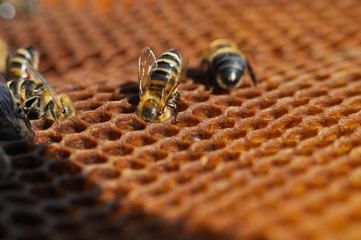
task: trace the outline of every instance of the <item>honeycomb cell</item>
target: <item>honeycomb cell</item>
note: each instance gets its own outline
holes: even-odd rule
[[[183,131],[181,136],[183,140],[189,141],[192,142],[196,141],[200,141],[211,138],[213,134],[211,131],[207,130],[207,128],[199,128],[195,129],[191,129]]]
[[[153,126],[148,130],[149,134],[156,138],[160,138],[169,137],[177,135],[179,131],[177,127],[171,125],[165,124],[158,124]]]
[[[191,142],[182,140],[171,138],[163,140],[160,144],[160,149],[164,150],[166,152],[174,152],[186,150],[190,145],[190,143]]]
[[[157,140],[149,134],[144,132],[133,132],[126,135],[125,135],[123,139],[125,143],[135,146],[139,147],[149,145],[155,143]]]
[[[31,122],[32,128],[33,131],[46,130],[48,129],[54,125],[54,121],[42,118],[43,119],[36,120]]]
[[[87,165],[95,164],[99,164],[107,162],[107,157],[103,154],[102,153],[95,150],[85,150],[76,153],[71,156],[72,160],[73,158],[74,160]]]
[[[44,223],[44,219],[37,214],[37,213],[25,211],[15,211],[17,212],[13,212],[10,217],[10,221],[16,225],[32,227],[36,227],[39,226]]]
[[[34,171],[32,172],[27,172],[21,173],[19,178],[23,181],[30,182],[40,183],[43,182],[43,183],[50,182],[53,178],[51,174],[41,171]]]
[[[66,159],[71,155],[70,150],[66,149],[66,148],[58,146],[59,145],[45,145],[42,153],[44,157],[57,160]]]
[[[88,149],[95,148],[97,145],[97,141],[94,139],[85,135],[79,134],[75,135],[75,134],[71,135],[66,135],[64,139],[64,143],[67,147],[75,149]]]
[[[107,113],[103,111],[89,111],[82,117],[81,118],[81,119],[89,124],[101,123],[109,121],[111,118],[111,116]]]
[[[82,169],[82,168],[78,163],[68,160],[63,160],[59,161],[53,162],[49,164],[48,171],[52,173],[53,174],[62,176],[65,175],[75,175],[81,173]]]
[[[267,125],[268,127],[268,121],[256,117],[252,117],[250,118],[244,119],[241,121],[237,122],[235,127],[239,129],[243,129],[244,130],[249,129],[253,129],[255,130],[265,128]]]
[[[153,149],[145,149],[139,152],[136,156],[137,160],[143,161],[146,162],[153,162],[166,158],[168,154],[164,151],[161,149],[155,149],[151,148]]]
[[[121,136],[121,132],[117,129],[111,127],[111,126],[107,124],[104,124],[100,125],[96,125],[91,128],[89,132],[91,136],[98,140],[116,140],[120,138]]]
[[[298,126],[301,123],[302,119],[301,117],[298,117],[287,115],[282,117],[274,121],[273,122],[269,127],[273,129],[281,130],[282,129],[287,129]]]
[[[133,105],[128,103],[125,101],[121,101],[119,102],[107,102],[104,106],[105,111],[108,113],[131,113],[135,111],[135,107],[134,107],[136,104]]]
[[[82,121],[72,120],[74,121],[64,121],[60,123],[57,129],[57,131],[64,134],[69,133],[79,133],[85,131],[87,128],[87,124]]]
[[[3,150],[4,148],[5,153],[11,156],[24,154],[32,152],[35,150],[35,145],[25,141],[20,141],[22,142],[14,142],[3,145]]]
[[[244,103],[243,106],[247,108],[252,109],[262,110],[267,108],[270,107],[276,103],[276,100],[265,98],[255,98],[257,99],[253,99]]]
[[[90,178],[89,179],[97,181],[112,179],[119,177],[120,173],[116,170],[112,168],[106,168],[102,167],[104,168],[96,168],[92,169],[88,172],[87,172],[86,176]]]
[[[62,139],[62,136],[59,134],[54,132],[54,131],[49,130],[47,131],[41,132],[37,132],[35,136],[34,141],[37,144],[49,144],[53,142],[60,143]]]
[[[231,128],[235,125],[234,121],[230,120],[229,118],[223,117],[218,117],[213,119],[212,119],[208,121],[204,124],[202,124],[202,127],[209,130],[218,130],[222,129]]]
[[[194,108],[192,112],[196,117],[207,118],[213,118],[219,116],[221,113],[222,115],[222,110],[219,108],[213,105],[201,105],[199,104]]]
[[[243,137],[246,136],[247,132],[246,130],[243,130],[235,128],[231,128],[223,131],[221,131],[212,136],[212,139],[222,142],[230,142],[232,141]]]
[[[198,92],[199,93],[195,92],[188,92],[186,93],[182,93],[182,98],[190,102],[204,102],[208,100],[209,99],[209,95]]]
[[[131,145],[127,144],[120,143],[114,142],[109,143],[103,144],[101,148],[104,153],[108,155],[117,156],[122,156],[127,155],[133,152],[134,149]]]
[[[271,119],[277,119],[281,117],[289,112],[289,110],[285,108],[273,107],[270,108],[263,111],[258,115],[260,118]]]
[[[95,186],[96,185],[92,182],[88,180],[83,177],[74,177],[70,178],[62,179],[59,184],[63,189],[69,192],[74,193],[80,193],[88,191],[94,188]]]
[[[255,112],[252,110],[241,106],[236,108],[237,107],[227,109],[226,112],[226,116],[231,118],[234,119],[239,119],[251,117],[255,115]]]
[[[231,96],[219,96],[213,100],[214,104],[222,106],[241,106],[243,102],[238,98]]]
[[[239,98],[244,99],[250,99],[255,98],[259,96],[261,96],[262,93],[257,89],[251,89],[247,88],[243,89],[238,89],[231,94]]]
[[[76,106],[77,111],[87,111],[94,110],[98,108],[102,105],[102,102],[97,100],[93,100],[91,99],[89,100],[79,101],[75,103],[75,108]]]
[[[200,120],[198,120],[198,118],[192,115],[188,115],[182,114],[177,116],[177,120],[176,124],[177,126],[182,128],[191,127],[197,126],[200,122]]]
[[[324,108],[330,107],[341,104],[343,101],[343,99],[339,97],[327,96],[323,96],[321,97],[312,99],[310,102],[310,104],[321,107],[326,107]]]
[[[115,125],[120,129],[123,131],[137,131],[145,129],[146,126],[145,123],[138,118],[134,116],[125,115],[121,115],[115,119]]]
[[[12,159],[12,167],[15,169],[34,169],[39,167],[43,165],[44,161],[41,157],[28,154],[30,155],[25,155],[17,156]]]
[[[310,105],[306,105],[293,109],[295,110],[291,110],[292,115],[297,116],[301,116],[299,117],[306,116],[310,116],[319,114],[323,112],[324,110],[322,108]]]
[[[201,152],[208,152],[213,151],[224,148],[225,147],[225,143],[221,142],[219,142],[212,140],[203,140],[202,142],[196,143],[192,145],[191,150]]]
[[[30,190],[30,193],[35,196],[40,198],[53,199],[61,198],[61,197],[65,196],[65,192],[60,188],[55,186],[36,186]]]

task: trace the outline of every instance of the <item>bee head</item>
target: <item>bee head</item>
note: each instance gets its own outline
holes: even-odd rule
[[[141,115],[145,121],[153,122],[157,122],[159,118],[158,103],[153,99],[148,99],[144,104],[142,109],[141,110]]]
[[[59,97],[64,107],[64,110],[62,110],[56,107],[57,111],[56,116],[58,120],[65,120],[70,119],[74,117],[76,112],[75,109],[74,105],[70,98],[65,94],[60,94]]]

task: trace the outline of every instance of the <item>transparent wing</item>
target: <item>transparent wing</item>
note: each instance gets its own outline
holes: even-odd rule
[[[17,119],[16,113],[14,107],[15,106],[13,98],[11,93],[6,83],[6,81],[2,75],[0,75],[0,110],[4,117],[8,119],[15,127],[20,128],[20,126]]]
[[[139,79],[139,92],[141,97],[144,93],[149,80],[149,76],[151,69],[156,68],[157,64],[156,59],[153,52],[152,51],[149,47],[145,47],[142,51],[139,60],[138,81]]]
[[[24,62],[26,63],[22,66],[25,67],[30,76],[30,80],[31,79],[37,82],[42,83],[52,97],[55,103],[62,112],[65,112],[64,106],[60,100],[59,95],[56,91],[46,80],[30,63],[26,62]]]
[[[181,72],[179,76],[176,80],[176,83],[174,84],[170,84],[169,78],[165,86],[162,91],[161,104],[161,112],[163,111],[169,99],[177,88],[181,80],[185,77],[188,66],[189,60],[186,58],[182,58],[181,61]]]

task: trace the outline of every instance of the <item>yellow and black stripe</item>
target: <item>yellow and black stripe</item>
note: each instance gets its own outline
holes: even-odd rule
[[[157,61],[157,67],[150,72],[150,79],[147,88],[151,95],[161,97],[163,89],[165,88],[165,95],[168,96],[172,93],[172,89],[178,84],[181,71],[181,57],[179,51],[176,49],[170,49],[165,52],[161,55]]]
[[[26,61],[28,61],[36,70],[38,67],[39,59],[39,55],[37,51],[34,46],[28,46],[21,48],[17,49],[15,55],[10,58],[9,65],[7,73],[8,77],[8,79],[15,80],[23,79],[26,75],[25,70],[23,67]]]
[[[40,100],[38,94],[35,94],[40,91],[44,91],[43,88],[44,87],[42,83],[37,83],[31,80],[14,80],[7,82],[8,86],[14,97],[17,103],[23,106],[24,110],[26,111],[35,106],[34,104],[38,105],[40,104]]]

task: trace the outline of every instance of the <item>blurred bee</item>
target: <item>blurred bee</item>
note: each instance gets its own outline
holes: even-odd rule
[[[188,64],[182,59],[178,50],[176,49],[172,49],[168,50],[161,55],[157,61],[149,46],[142,50],[139,60],[139,73],[138,71],[140,101],[137,108],[137,115],[144,120],[150,122],[165,122],[172,114],[171,108],[175,116],[178,114],[174,100],[180,98],[177,88],[184,74]]]
[[[8,155],[4,152],[2,148],[0,146],[0,181],[5,180],[10,175],[11,167],[10,161]]]
[[[0,37],[0,73],[3,74],[5,73],[7,64],[8,50],[8,46],[6,42],[2,39]]]
[[[39,61],[39,52],[34,48],[36,47],[29,45],[31,46],[28,46],[17,49],[13,56],[10,56],[8,65],[7,70],[7,79],[16,80],[20,80],[25,79],[29,77],[25,67],[24,67],[26,62],[28,62],[36,69],[38,69]]]
[[[10,91],[4,78],[0,74],[0,141],[7,141],[16,140],[24,138],[28,135],[28,131],[29,129],[32,133],[30,121],[26,118],[23,112],[22,108],[18,108],[14,101],[13,97]],[[24,120],[19,123],[18,119]]]
[[[23,108],[25,113],[36,119],[42,118],[53,119],[57,124],[59,120],[63,120],[70,119],[75,116],[75,108],[70,98],[65,93],[58,94],[38,71],[27,61],[25,61],[22,66],[20,73],[26,72],[27,80],[22,78],[8,81],[7,84],[11,92],[19,107]]]
[[[220,39],[212,42],[208,48],[206,52],[202,57],[203,61],[202,63],[203,65],[207,64],[208,68],[209,78],[207,84],[208,88],[211,92],[216,85],[224,89],[230,89],[238,87],[242,82],[242,78],[244,74],[245,69],[247,69],[252,81],[252,85],[254,86],[258,83],[252,69],[248,61],[242,52],[237,47],[235,43],[225,39]]]

